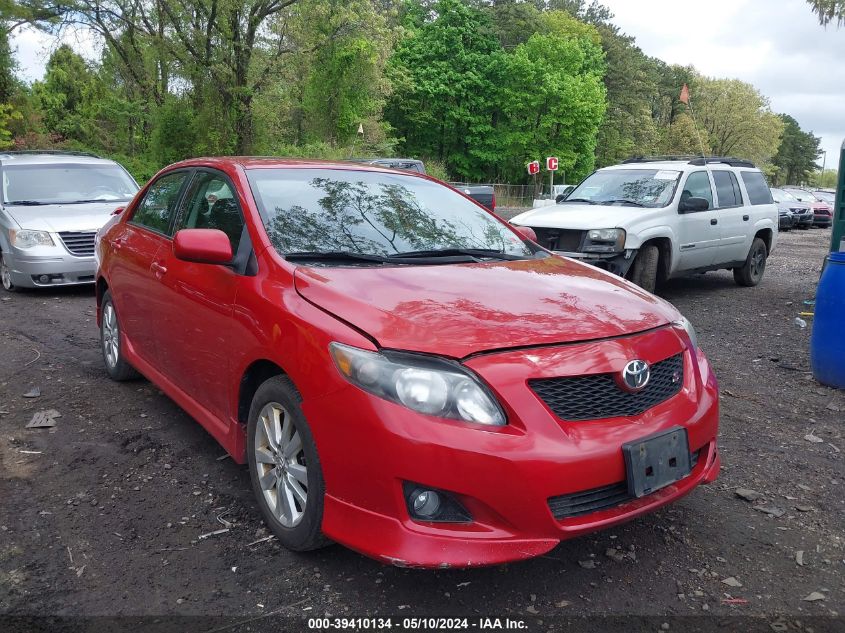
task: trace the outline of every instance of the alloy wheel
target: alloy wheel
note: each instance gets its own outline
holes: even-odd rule
[[[270,402],[262,408],[255,428],[254,447],[255,466],[264,498],[272,514],[284,527],[291,528],[299,524],[303,518],[307,503],[308,489],[308,474],[302,440],[289,412],[280,403]]]
[[[0,256],[0,280],[4,289],[10,290],[14,287],[11,279],[11,275],[10,270],[6,262],[4,257]]]
[[[119,359],[119,338],[120,334],[116,314],[112,303],[108,302],[103,309],[102,322],[102,342],[105,360],[110,368],[116,367]]]
[[[753,279],[758,280],[761,278],[765,270],[766,262],[766,255],[764,247],[758,247],[752,255],[751,268],[751,275]]]

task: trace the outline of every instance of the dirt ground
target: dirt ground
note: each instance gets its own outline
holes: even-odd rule
[[[809,325],[802,329],[794,320],[813,297],[830,231],[813,230],[783,234],[759,288],[739,288],[727,271],[673,281],[661,293],[692,320],[723,390],[720,447],[724,467],[719,481],[660,511],[620,527],[564,543],[547,555],[527,562],[473,570],[423,571],[387,567],[339,546],[304,555],[289,553],[268,539],[252,497],[246,468],[235,465],[209,435],[148,382],[111,383],[102,369],[92,289],[6,294],[0,302],[0,614],[84,616],[99,615],[225,615],[251,619],[270,613],[287,616],[524,616],[532,624],[562,616],[607,615],[755,615],[770,630],[806,630],[807,617],[845,615],[845,436],[845,394],[817,384],[808,372]],[[58,410],[53,429],[25,429],[35,411]],[[844,630],[845,620],[835,619],[818,621],[814,630]],[[750,501],[739,497],[736,489],[750,489],[759,497]]]

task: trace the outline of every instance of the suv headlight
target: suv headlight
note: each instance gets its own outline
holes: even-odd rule
[[[41,245],[46,246],[53,246],[54,243],[49,233],[44,231],[30,230],[24,229],[20,230],[10,229],[10,241],[16,247],[25,249]]]
[[[678,328],[684,329],[688,335],[692,343],[693,349],[698,349],[698,341],[696,332],[693,326],[689,320],[685,317],[681,317],[681,319],[675,321],[671,324]]]
[[[353,384],[370,393],[424,414],[493,426],[501,426],[506,424],[505,416],[492,394],[473,374],[461,366],[439,358],[415,354],[387,351],[379,353],[367,351],[337,343],[331,343],[329,348],[336,366],[342,375]]]
[[[587,232],[587,238],[583,247],[583,252],[609,253],[620,252],[624,249],[626,234],[625,229],[616,228],[611,229],[595,229]]]

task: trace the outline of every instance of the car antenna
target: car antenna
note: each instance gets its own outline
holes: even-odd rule
[[[684,83],[679,96],[679,101],[687,106],[693,121],[693,124],[701,151],[703,162],[709,178],[709,165],[702,139],[700,134],[699,129],[694,113],[690,100],[690,94],[688,84]]]

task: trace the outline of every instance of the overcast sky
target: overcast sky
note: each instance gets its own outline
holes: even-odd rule
[[[845,28],[821,27],[805,0],[708,0],[704,2],[692,2],[688,0],[600,0],[615,13],[614,22],[627,34],[633,36],[645,53],[673,64],[694,65],[700,72],[711,76],[737,78],[752,83],[770,99],[773,111],[791,114],[804,129],[822,137],[822,149],[827,151],[827,167],[836,166],[845,131]],[[56,44],[55,40],[30,30],[17,32],[11,44],[17,49],[20,76],[29,81],[42,77],[45,61]],[[70,33],[63,38],[86,57],[93,57],[96,46],[86,32]]]

